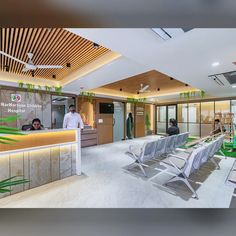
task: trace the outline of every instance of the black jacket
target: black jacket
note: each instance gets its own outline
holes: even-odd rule
[[[180,133],[179,128],[176,126],[172,126],[167,129],[167,134],[170,136],[175,135]]]

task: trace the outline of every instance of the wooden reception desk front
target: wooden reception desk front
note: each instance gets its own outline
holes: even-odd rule
[[[81,175],[81,140],[80,129],[65,130],[63,129],[59,129],[55,130],[48,130],[24,132],[25,135],[5,135],[18,141],[11,144],[0,144],[0,180],[1,180],[15,176],[23,176],[30,181],[29,183],[19,186],[12,187],[11,194],[26,190],[32,188],[73,175]],[[10,194],[8,193],[0,195],[0,197],[8,195]]]

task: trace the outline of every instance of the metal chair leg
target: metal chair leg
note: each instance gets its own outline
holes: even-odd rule
[[[186,179],[182,179],[182,180],[192,192],[193,194],[193,198],[199,199],[197,193],[196,192],[190,184],[188,180],[185,178]]]
[[[147,175],[142,165],[140,164],[138,164],[141,170],[145,177],[147,177]]]
[[[135,162],[132,163],[127,166],[128,171],[129,170],[130,170],[132,166],[137,165],[137,163]]]
[[[167,183],[174,182],[180,180],[178,181],[183,181],[186,185],[191,191],[193,193],[192,197],[193,195],[193,198],[199,199],[197,194],[196,192],[190,184],[186,177],[183,175],[183,177],[176,176],[168,181]]]
[[[218,163],[212,158],[209,160],[215,165],[218,170],[220,170],[220,167]]]
[[[222,150],[219,150],[220,154],[225,157],[226,160],[227,158],[227,157],[223,152]]]

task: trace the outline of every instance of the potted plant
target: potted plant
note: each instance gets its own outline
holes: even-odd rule
[[[149,115],[150,114],[146,113],[145,118],[145,124],[147,135],[151,135],[152,133],[151,129],[149,128],[151,128],[151,124]]]

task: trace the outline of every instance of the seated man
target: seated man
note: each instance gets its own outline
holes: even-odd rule
[[[36,118],[34,119],[33,119],[31,127],[28,129],[26,130],[28,131],[43,130],[43,127],[41,123],[40,119]]]
[[[174,119],[170,119],[169,122],[170,126],[167,130],[167,134],[170,136],[175,135],[180,133],[179,129],[177,125],[177,121]]]
[[[214,124],[214,129],[215,130],[211,131],[210,135],[213,135],[225,132],[226,130],[224,126],[222,125],[221,124],[219,119],[215,119]]]

